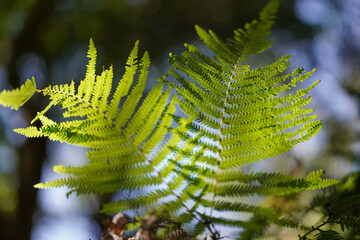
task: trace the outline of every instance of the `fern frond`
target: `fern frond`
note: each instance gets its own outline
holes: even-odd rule
[[[103,71],[101,75],[95,74],[96,51],[91,39],[88,53],[89,61],[85,78],[76,89],[75,83],[47,87],[39,91],[50,98],[50,103],[32,121],[40,120],[43,125],[39,128],[31,126],[24,129],[16,129],[18,133],[31,137],[45,136],[51,140],[69,143],[87,148],[88,163],[80,167],[76,167],[59,165],[54,167],[54,171],[65,177],[36,185],[35,188],[55,188],[65,186],[78,194],[101,193],[120,191],[144,190],[151,186],[161,186],[160,189],[142,196],[133,196],[128,199],[105,204],[102,211],[109,214],[115,211],[125,211],[150,206],[160,202],[167,198],[172,197],[164,206],[167,212],[173,213],[177,210],[186,208],[185,202],[192,198],[189,196],[200,188],[191,188],[186,181],[186,175],[176,175],[176,163],[167,160],[172,156],[179,160],[182,155],[175,156],[173,149],[179,149],[183,140],[179,135],[186,127],[186,122],[179,122],[178,126],[167,142],[162,145],[165,136],[169,133],[175,111],[176,96],[171,97],[170,89],[165,90],[163,77],[140,104],[145,86],[150,62],[149,56],[146,51],[138,64],[138,41],[135,45],[128,59],[125,73],[116,89],[114,94],[110,97],[113,73],[113,68]],[[62,105],[64,121],[58,123],[48,119],[44,114],[54,105]],[[188,190],[181,193],[184,188]]]
[[[175,96],[170,99],[170,89],[163,91],[165,83],[161,79],[140,105],[139,102],[143,95],[150,63],[149,55],[146,51],[138,64],[138,41],[135,45],[128,59],[125,73],[114,93],[111,97],[113,70],[112,65],[108,70],[104,70],[101,75],[96,75],[95,67],[97,53],[93,42],[91,39],[88,54],[89,60],[85,78],[76,89],[75,83],[51,86],[38,91],[50,98],[50,103],[32,121],[40,120],[43,125],[39,128],[32,126],[22,129],[18,129],[14,131],[29,137],[48,137],[50,140],[64,142],[88,148],[87,155],[89,163],[81,167],[61,166],[55,166],[54,171],[67,177],[35,185],[38,188],[50,188],[66,186],[78,194],[99,193],[144,189],[150,186],[163,184],[163,179],[173,172],[174,165],[164,164],[171,152],[168,145],[163,145],[159,151],[155,151],[167,134],[172,123],[172,116],[175,112]],[[64,109],[63,116],[65,121],[57,123],[48,118],[44,115],[51,107],[59,104]],[[135,206],[149,205],[153,201],[149,196],[155,199],[161,196],[166,197],[170,194],[169,189],[145,197],[144,204],[135,204]],[[167,144],[176,146],[182,139],[174,135]],[[118,209],[122,206],[121,202],[115,203]],[[173,182],[169,181],[169,186],[176,188]],[[131,202],[139,202],[142,198],[136,198]],[[157,170],[163,169],[164,173],[160,174]],[[120,105],[122,98],[125,98],[124,103]],[[183,181],[175,184],[181,185]]]
[[[208,188],[207,194],[199,199],[192,197],[193,201],[210,210],[200,218],[212,219],[213,210],[222,212],[226,211],[247,212],[236,203],[219,206],[219,199],[232,199],[255,194],[263,196],[284,195],[301,191],[323,188],[337,183],[340,181],[321,178],[322,172],[318,171],[310,174],[305,178],[299,178],[273,173],[254,173],[246,174],[239,171],[239,167],[266,159],[287,151],[297,144],[307,140],[319,131],[322,125],[310,109],[305,108],[311,101],[309,93],[320,81],[315,82],[308,87],[289,94],[300,83],[307,80],[315,71],[306,72],[302,69],[296,69],[292,72],[285,73],[289,65],[290,56],[281,57],[278,61],[264,67],[253,69],[243,63],[249,55],[257,54],[271,47],[272,40],[267,39],[280,1],[273,0],[261,12],[259,19],[245,25],[244,29],[235,30],[235,37],[224,42],[212,31],[206,31],[198,26],[195,27],[200,39],[214,53],[214,57],[207,56],[194,45],[185,44],[186,51],[179,56],[171,54],[169,61],[172,67],[168,72],[176,79],[177,83],[169,82],[177,91],[179,98],[178,103],[182,110],[192,121],[188,125],[187,134],[191,136],[184,139],[192,150],[179,150],[185,160],[176,163],[179,172],[189,184]],[[278,216],[271,221],[281,226],[300,227],[297,223],[285,220]],[[206,228],[202,222],[194,227],[197,234]],[[253,214],[265,214],[266,210],[261,209]],[[202,190],[197,188],[190,196]],[[204,205],[205,198],[208,203]]]
[[[27,79],[25,83],[18,88],[13,90],[3,90],[0,94],[0,105],[4,106],[5,107],[9,107],[12,109],[18,110],[18,108],[24,105],[33,95],[36,91],[37,90],[35,80],[33,77],[31,80]]]
[[[79,167],[59,165],[54,167],[54,172],[64,176],[58,179],[34,185],[38,188],[48,188],[67,187],[78,194],[128,192],[128,197],[122,197],[117,201],[104,204],[101,212],[108,214],[158,206],[158,215],[171,220],[170,227],[157,230],[158,236],[180,238],[185,234],[179,227],[188,224],[194,227],[188,231],[196,238],[206,230],[213,240],[222,238],[215,226],[222,225],[243,230],[238,239],[252,239],[263,234],[267,226],[271,224],[305,230],[310,228],[282,215],[273,209],[240,202],[240,197],[257,195],[262,196],[288,195],[306,190],[314,190],[337,184],[337,180],[323,179],[324,171],[315,171],[303,178],[277,173],[256,172],[246,173],[240,167],[286,152],[297,144],[307,140],[320,130],[322,123],[308,106],[311,101],[310,92],[320,82],[318,81],[303,89],[296,89],[300,83],[308,80],[317,69],[306,72],[300,68],[287,73],[290,56],[284,56],[269,65],[254,69],[244,63],[249,55],[261,53],[271,46],[272,40],[268,39],[275,14],[279,5],[279,0],[271,0],[260,14],[259,19],[245,25],[244,29],[235,29],[233,38],[223,41],[212,31],[206,31],[199,26],[195,26],[198,35],[205,45],[214,53],[213,57],[207,55],[191,44],[185,44],[186,50],[179,56],[171,54],[169,61],[171,65],[169,72],[177,82],[168,82],[163,75],[149,93],[144,94],[151,59],[146,51],[139,59],[139,41],[135,43],[126,63],[125,71],[118,85],[113,90],[113,65],[97,76],[96,71],[97,52],[94,43],[90,38],[86,75],[77,87],[74,83],[50,86],[38,91],[34,81],[28,80],[20,89],[0,92],[0,104],[16,109],[23,104],[37,91],[50,98],[50,102],[32,121],[41,121],[41,127],[29,126],[15,131],[28,137],[46,137],[54,141],[64,142],[87,148],[88,163]],[[353,228],[359,221],[358,217],[348,218],[348,206],[357,207],[358,197],[346,199],[344,209],[333,209],[332,216],[342,228]],[[63,119],[57,123],[44,115],[54,106],[61,106],[63,110]],[[237,220],[230,217],[229,213],[250,213],[253,217],[249,220]],[[187,117],[176,116],[176,103]],[[139,226],[139,221],[135,221],[126,228],[133,229]],[[166,82],[177,91],[172,97],[171,89],[166,87]],[[323,236],[336,237],[335,233],[328,231]],[[215,212],[225,214],[221,217],[213,216]],[[135,190],[142,194],[131,194]]]

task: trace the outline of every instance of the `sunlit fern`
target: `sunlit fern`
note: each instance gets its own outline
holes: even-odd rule
[[[236,221],[227,216],[229,212],[251,212],[257,215],[264,215],[265,210],[239,203],[239,197],[255,195],[272,196],[289,194],[304,190],[322,188],[333,184],[338,181],[321,178],[323,171],[312,172],[308,177],[299,179],[281,174],[259,172],[247,174],[242,171],[241,167],[285,152],[298,143],[307,140],[317,133],[321,127],[321,121],[314,119],[318,116],[312,114],[313,110],[304,108],[312,99],[307,94],[317,85],[318,81],[306,88],[298,90],[294,95],[287,92],[311,76],[315,70],[304,73],[302,69],[297,69],[290,73],[282,74],[288,66],[290,56],[285,56],[270,65],[254,69],[243,63],[249,55],[259,54],[271,46],[272,41],[267,39],[279,1],[271,1],[260,14],[260,19],[245,25],[245,29],[236,29],[234,38],[223,42],[212,30],[208,32],[196,25],[197,33],[205,45],[213,52],[214,56],[209,56],[200,51],[195,45],[185,44],[186,49],[181,56],[171,55],[170,60],[171,66],[170,73],[178,82],[169,84],[177,90],[179,97],[178,103],[183,111],[192,121],[188,123],[187,128],[189,151],[185,154],[188,160],[178,163],[179,168],[189,176],[196,176],[200,183],[189,185],[186,191],[191,197],[200,194],[200,198],[192,197],[198,206],[208,210],[202,215],[202,219],[209,219],[213,222],[225,225],[252,228],[246,222]],[[281,221],[277,218],[266,217],[268,221],[291,226],[297,225],[287,220]],[[196,235],[209,227],[201,220],[196,227]],[[218,211],[219,218],[214,218],[213,214],[214,210]],[[193,219],[189,215],[188,222]]]
[[[9,107],[16,110],[24,104],[32,97],[36,90],[36,83],[34,78],[30,79],[32,80],[28,79],[20,88],[12,90],[5,90],[0,93],[0,105],[7,107]]]
[[[43,125],[39,128],[32,126],[14,131],[29,137],[47,137],[51,140],[69,143],[87,148],[88,163],[79,167],[58,165],[53,170],[65,177],[34,186],[38,188],[53,188],[65,186],[78,194],[94,193],[99,194],[121,191],[142,190],[141,195],[129,195],[121,200],[104,204],[101,211],[110,214],[143,208],[156,210],[159,218],[171,219],[169,226],[181,226],[191,222],[194,226],[186,233],[196,237],[206,232],[214,239],[219,239],[224,235],[217,230],[217,225],[224,225],[244,230],[238,239],[251,239],[259,229],[259,221],[290,227],[308,229],[291,219],[284,217],[275,210],[239,201],[240,197],[257,195],[264,196],[284,195],[306,190],[322,188],[337,183],[337,180],[323,179],[324,171],[316,171],[303,178],[299,178],[279,173],[244,172],[241,167],[285,152],[298,143],[310,139],[321,127],[321,121],[317,120],[311,109],[304,108],[312,99],[307,95],[318,83],[297,91],[294,95],[287,92],[309,78],[315,70],[305,73],[301,68],[289,73],[284,73],[289,64],[289,56],[285,56],[270,65],[254,69],[244,63],[247,56],[260,53],[269,48],[272,42],[268,38],[279,1],[273,0],[261,12],[260,19],[245,25],[245,29],[236,29],[234,38],[223,42],[211,31],[207,32],[196,25],[197,34],[215,56],[207,56],[194,45],[186,44],[186,50],[181,56],[171,55],[169,62],[172,66],[169,72],[176,82],[161,77],[156,86],[145,96],[144,92],[150,61],[147,51],[138,63],[138,41],[128,59],[125,73],[112,95],[113,71],[112,67],[96,75],[96,50],[91,39],[88,53],[89,61],[85,78],[76,88],[74,83],[51,86],[37,90],[34,81],[29,80],[20,89],[0,93],[0,104],[16,109],[27,101],[36,91],[50,97],[50,104],[31,121],[40,120]],[[57,123],[44,115],[54,105],[62,105],[64,121]],[[253,213],[254,219],[241,221],[228,217],[229,212]],[[180,117],[175,114],[176,102],[188,117]],[[140,220],[127,225],[130,230],[139,226]],[[172,95],[169,88],[165,87],[166,82],[176,90],[176,94]],[[185,233],[181,230],[174,229],[173,233]],[[1,99],[12,98],[10,102]]]
[[[113,77],[113,71],[112,66],[100,75],[95,75],[96,50],[91,39],[88,55],[90,59],[85,78],[76,90],[74,82],[70,84],[50,86],[37,92],[50,96],[50,104],[32,120],[40,119],[42,127],[38,129],[32,126],[24,129],[15,129],[15,131],[28,137],[34,137],[47,136],[50,140],[70,143],[88,148],[87,155],[89,163],[84,166],[78,167],[54,166],[55,172],[62,174],[69,174],[68,177],[38,184],[34,187],[41,188],[67,186],[79,194],[86,193],[98,193],[113,192],[121,190],[138,189],[148,186],[163,183],[159,175],[154,174],[155,168],[166,156],[165,149],[156,149],[164,138],[172,121],[172,115],[175,111],[174,97],[169,100],[170,88],[163,92],[164,84],[162,80],[149,92],[140,105],[139,102],[144,92],[150,61],[146,51],[139,64],[137,59],[138,51],[138,44],[137,42],[128,59],[125,73],[111,99],[109,99]],[[70,120],[57,123],[44,116],[45,112],[53,105],[60,105],[64,108],[63,119],[72,118]],[[126,98],[123,104],[118,108],[122,97]],[[150,156],[155,149],[158,154]],[[133,80],[138,73],[137,81]]]

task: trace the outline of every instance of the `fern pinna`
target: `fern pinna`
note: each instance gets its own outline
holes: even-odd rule
[[[197,33],[204,43],[215,55],[209,56],[200,51],[195,45],[187,44],[181,56],[171,55],[169,61],[171,65],[169,72],[176,82],[161,77],[156,85],[145,97],[144,92],[150,61],[147,51],[138,61],[138,41],[128,59],[125,73],[112,95],[113,71],[112,67],[96,75],[96,50],[91,39],[88,53],[89,61],[85,78],[76,89],[74,82],[37,89],[34,80],[29,80],[20,89],[0,92],[0,104],[17,109],[27,101],[36,91],[50,97],[50,104],[31,121],[40,120],[43,125],[39,128],[32,126],[14,131],[29,137],[47,137],[51,140],[70,143],[88,148],[87,155],[89,162],[82,167],[55,166],[53,171],[66,176],[49,182],[36,184],[36,188],[51,188],[65,186],[78,194],[103,193],[120,191],[143,190],[141,195],[131,195],[119,201],[103,204],[102,213],[111,214],[144,208],[149,210],[147,217],[156,215],[153,232],[154,239],[175,236],[179,239],[194,238],[205,235],[217,240],[227,234],[218,232],[218,224],[242,229],[236,239],[253,239],[263,233],[269,223],[296,228],[309,229],[269,208],[240,202],[240,197],[256,195],[267,196],[285,195],[305,190],[322,188],[337,183],[337,180],[323,179],[324,171],[316,171],[303,178],[299,178],[279,173],[245,172],[241,167],[285,152],[297,143],[308,140],[321,128],[321,121],[315,119],[311,109],[303,108],[312,100],[307,94],[318,82],[293,94],[285,93],[310,77],[315,70],[305,73],[300,69],[281,75],[289,65],[289,56],[284,56],[272,64],[254,70],[244,63],[247,56],[260,53],[270,47],[272,41],[268,39],[279,1],[273,0],[261,12],[260,19],[245,25],[245,29],[235,30],[235,37],[224,42],[211,31],[207,32],[196,25]],[[45,113],[54,105],[62,105],[64,121],[58,123],[46,117]],[[250,221],[238,220],[230,216],[229,212],[254,214]],[[143,226],[138,215],[125,226],[129,230]],[[179,105],[187,117],[181,117],[175,114],[175,104]],[[177,91],[173,96],[170,89],[165,87],[166,82]]]

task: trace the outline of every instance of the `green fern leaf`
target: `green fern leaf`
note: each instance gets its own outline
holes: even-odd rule
[[[5,107],[9,107],[16,110],[20,107],[24,105],[33,95],[36,91],[37,90],[35,80],[33,77],[31,80],[29,79],[19,88],[12,90],[3,90],[0,94],[0,105],[4,106]]]
[[[91,39],[88,54],[89,60],[85,77],[76,90],[75,83],[51,86],[38,91],[50,97],[50,103],[32,121],[39,119],[43,125],[39,128],[32,126],[22,129],[16,129],[15,131],[28,137],[47,137],[51,140],[69,143],[88,148],[88,155],[89,163],[81,167],[61,166],[55,166],[54,171],[67,177],[35,185],[38,188],[53,188],[66,186],[78,194],[99,193],[144,189],[150,186],[162,184],[166,173],[161,176],[156,171],[159,165],[165,167],[164,162],[168,158],[169,148],[166,144],[157,152],[157,148],[168,132],[173,120],[171,116],[175,113],[175,97],[170,99],[170,88],[163,92],[164,84],[162,78],[141,104],[139,102],[143,94],[147,78],[150,61],[148,53],[144,54],[139,64],[137,63],[138,45],[137,41],[128,59],[125,73],[112,97],[110,97],[113,74],[112,65],[108,70],[104,70],[101,75],[96,75],[95,69],[96,61],[96,50],[93,42]],[[64,110],[63,115],[65,119],[70,118],[72,119],[56,123],[43,115],[54,105],[61,105]],[[149,194],[154,199],[170,195],[169,190],[165,190],[154,195]],[[134,204],[138,206],[148,206],[153,200],[146,195],[143,204]],[[178,137],[173,137],[169,140],[169,144],[175,145],[182,140]],[[167,164],[167,170],[170,175],[174,166]],[[126,98],[123,104],[119,107],[122,97]],[[117,202],[117,209],[121,208],[121,203]],[[135,202],[140,201],[141,197],[132,201]],[[138,72],[137,80],[134,79]]]
[[[270,47],[272,42],[268,37],[279,2],[275,0],[269,3],[261,13],[259,19],[245,25],[245,29],[236,29],[234,38],[224,42],[212,31],[206,31],[198,26],[194,27],[205,45],[214,53],[214,57],[207,56],[194,45],[186,44],[186,51],[180,56],[171,54],[169,61],[172,67],[169,72],[178,83],[168,82],[176,89],[179,96],[178,104],[190,120],[183,135],[186,142],[179,151],[180,157],[176,164],[178,171],[189,185],[183,190],[191,196],[200,192],[204,187],[208,189],[206,196],[199,198],[189,197],[209,211],[199,217],[203,219],[212,219],[214,210],[222,212],[232,211],[266,215],[274,223],[295,228],[300,227],[297,223],[275,214],[271,217],[266,214],[267,210],[254,208],[244,209],[236,202],[218,207],[220,199],[236,199],[243,196],[255,195],[268,196],[292,194],[301,191],[323,188],[340,182],[335,180],[321,178],[323,173],[319,171],[312,173],[307,178],[299,178],[273,173],[246,174],[238,171],[239,167],[266,159],[287,151],[297,144],[309,139],[319,131],[322,125],[310,109],[305,108],[312,100],[308,94],[320,81],[315,82],[306,88],[298,90],[295,94],[288,93],[300,83],[307,80],[315,71],[306,72],[302,69],[297,69],[290,73],[285,73],[290,56],[285,56],[270,65],[255,69],[243,63],[249,55],[261,53]],[[196,229],[196,235],[206,228],[200,222]]]
[[[259,19],[245,25],[244,29],[235,30],[233,38],[223,42],[213,31],[206,31],[198,26],[194,26],[201,40],[214,53],[213,57],[207,56],[194,45],[186,44],[186,51],[179,56],[170,54],[170,73],[177,82],[169,82],[164,75],[148,94],[144,94],[150,63],[148,52],[139,58],[139,41],[135,43],[126,63],[125,72],[113,92],[113,66],[103,71],[100,75],[95,74],[97,53],[94,43],[90,38],[88,54],[89,61],[85,77],[77,87],[74,83],[50,86],[38,91],[34,81],[28,80],[20,89],[0,92],[0,104],[16,109],[23,104],[37,91],[50,99],[49,104],[31,121],[41,120],[41,127],[29,126],[15,131],[28,137],[47,137],[51,140],[86,147],[88,163],[79,167],[59,165],[54,167],[54,171],[64,177],[43,183],[35,184],[36,189],[67,187],[78,194],[128,192],[128,196],[117,201],[104,204],[101,212],[108,214],[132,210],[158,208],[158,216],[171,217],[171,226],[191,225],[189,232],[195,238],[206,232],[214,239],[220,239],[221,235],[216,229],[218,224],[243,230],[238,239],[252,239],[262,235],[270,224],[306,230],[310,228],[282,215],[273,209],[241,202],[240,197],[257,195],[262,196],[288,195],[302,191],[325,188],[340,181],[323,178],[324,171],[316,171],[303,178],[277,173],[255,172],[248,173],[240,169],[245,165],[260,161],[287,151],[297,144],[309,139],[320,130],[322,123],[308,106],[311,101],[310,92],[320,81],[315,82],[308,87],[289,93],[310,77],[316,69],[306,72],[300,68],[287,73],[290,56],[284,56],[269,65],[254,69],[244,63],[249,55],[261,53],[271,46],[272,40],[268,39],[275,14],[279,5],[279,0],[271,0],[260,14]],[[354,223],[358,223],[359,218],[348,218],[334,209],[334,216],[342,228],[354,228]],[[63,120],[56,122],[44,116],[48,110],[57,105],[63,108]],[[157,230],[159,236],[173,236],[184,233],[179,228]],[[231,219],[230,213],[248,213],[252,215],[250,220]],[[336,237],[335,232],[325,231],[318,236]],[[176,116],[176,103],[187,117]],[[139,227],[140,223],[135,221],[126,227],[132,229]],[[171,89],[164,86],[166,82],[177,91],[172,97]],[[350,201],[358,202],[356,198],[347,200],[347,206],[353,206]],[[214,216],[215,212],[224,214],[220,217]],[[130,194],[135,190],[142,194]]]

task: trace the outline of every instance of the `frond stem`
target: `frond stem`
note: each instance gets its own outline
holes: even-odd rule
[[[217,179],[219,171],[220,161],[221,148],[222,128],[223,123],[225,115],[225,110],[229,93],[229,90],[234,77],[235,77],[235,73],[242,59],[243,58],[239,57],[234,67],[229,80],[225,94],[225,99],[223,105],[220,122],[219,125],[218,141],[217,152],[218,152],[216,162],[216,166],[214,182],[213,181],[214,188],[211,203],[210,213],[210,217],[211,217],[213,212],[215,199],[216,193]]]
[[[310,230],[303,235],[301,237],[300,233],[299,236],[298,234],[299,240],[305,240],[307,239],[306,236],[314,232],[315,231],[322,231],[321,228],[322,227],[326,225],[326,224],[333,223],[332,219],[331,219],[333,214],[329,209],[328,203],[327,205],[326,203],[325,207],[328,212],[329,215],[326,221],[324,221],[319,225],[317,227],[311,226],[311,230]]]

